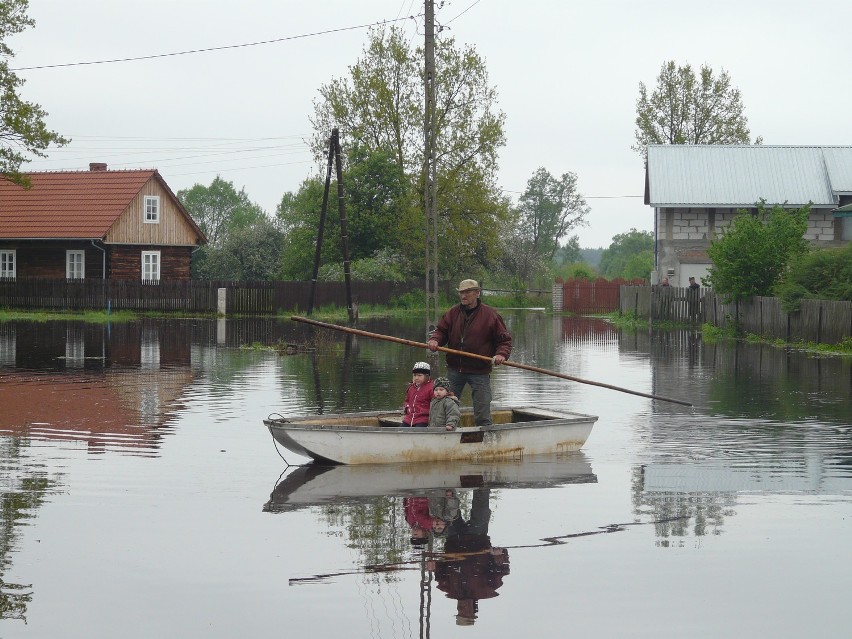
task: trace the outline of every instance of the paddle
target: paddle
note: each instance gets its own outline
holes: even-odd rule
[[[608,384],[576,377],[507,360],[501,365],[522,369],[580,383],[596,386],[652,399],[674,403],[686,406],[693,406],[689,402],[636,391]],[[401,338],[365,331],[358,329],[322,322],[298,316],[290,316],[292,321],[301,322],[324,328],[407,345],[412,347],[428,349],[427,344]],[[466,357],[491,362],[492,358],[481,355],[438,346],[437,350],[444,352]]]

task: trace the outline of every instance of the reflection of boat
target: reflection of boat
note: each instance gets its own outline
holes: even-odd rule
[[[401,413],[369,412],[292,418],[272,417],[263,420],[277,442],[294,453],[320,460],[348,464],[404,463],[446,460],[493,460],[518,458],[525,455],[572,452],[579,450],[589,436],[597,417],[547,408],[524,407],[492,410],[493,426],[473,427],[471,408],[462,409],[461,429],[447,432],[444,428],[403,427]]]
[[[278,483],[263,510],[274,512],[284,512],[322,504],[356,503],[379,496],[406,495],[421,495],[432,489],[485,487],[490,488],[546,488],[568,484],[595,483],[597,479],[585,455],[581,451],[565,455],[544,455],[523,461],[482,463],[466,462],[440,462],[432,464],[334,465],[309,464],[296,469]]]

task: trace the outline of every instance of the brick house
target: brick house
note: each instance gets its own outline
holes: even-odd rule
[[[686,286],[690,275],[699,279],[706,275],[712,263],[707,254],[710,241],[720,233],[742,209],[755,212],[757,201],[765,200],[767,208],[779,204],[787,208],[798,208],[810,202],[811,206],[806,237],[816,247],[844,246],[852,239],[852,218],[836,210],[852,201],[852,146],[691,145],[648,145],[644,203],[653,207],[655,235],[655,267],[658,278],[668,277],[672,285]]]
[[[107,170],[107,164],[91,163],[88,171],[28,172],[32,188],[26,189],[0,178],[0,278],[34,277],[56,279],[141,279],[147,281],[190,279],[191,253],[206,242],[204,235],[178,200],[156,169],[138,170]]]

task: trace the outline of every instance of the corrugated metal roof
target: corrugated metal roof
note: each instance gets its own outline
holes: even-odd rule
[[[838,200],[836,194],[852,190],[852,146],[778,146],[756,145],[649,145],[647,170],[648,202],[651,206],[750,207],[763,198],[769,204],[787,203],[798,207],[811,201],[815,207],[836,207]]]
[[[0,238],[93,239],[102,238],[156,171],[150,170],[53,172],[28,173],[33,188],[28,190],[5,180],[0,180]]]

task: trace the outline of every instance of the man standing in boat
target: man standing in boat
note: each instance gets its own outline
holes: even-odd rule
[[[509,356],[512,349],[512,338],[502,318],[496,310],[480,301],[481,289],[477,280],[465,279],[459,285],[457,290],[460,297],[460,304],[453,306],[440,319],[427,344],[433,353],[440,346],[484,356],[491,358],[491,362],[450,353],[446,355],[448,377],[455,395],[460,398],[465,386],[470,384],[473,402],[475,426],[488,426],[492,424],[491,409],[492,391],[490,381],[490,374],[494,366],[500,366]]]

